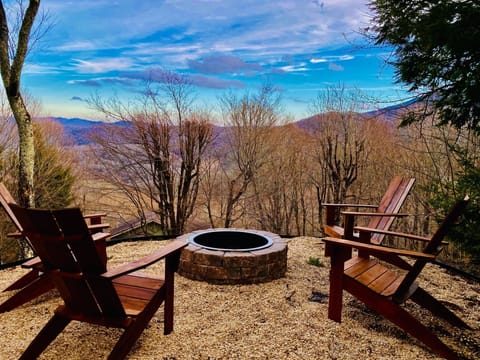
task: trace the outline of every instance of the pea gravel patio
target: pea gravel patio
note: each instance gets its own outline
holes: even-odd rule
[[[328,280],[329,260],[323,257],[323,245],[319,238],[297,237],[288,240],[288,269],[285,277],[271,282],[251,285],[213,285],[176,276],[175,327],[171,335],[163,336],[162,311],[158,312],[129,355],[129,359],[305,359],[437,359],[429,350],[348,295],[344,295],[343,323],[339,324],[327,319],[328,298],[321,295],[328,294]],[[435,319],[412,303],[405,304],[419,311],[427,326],[434,328],[435,332],[466,359],[480,359],[480,283],[450,273],[434,265],[429,265],[424,273],[429,281],[420,278],[423,286],[455,311],[475,330],[461,331]],[[0,314],[0,360],[17,359],[50,317],[60,300],[53,291],[9,313]],[[106,358],[122,330],[72,322],[45,351],[40,359],[99,359]],[[140,257],[163,245],[162,241],[123,242],[108,248],[109,268]],[[26,271],[18,267],[0,271],[0,288],[4,288]],[[324,267],[307,264],[308,257],[319,258]],[[146,271],[156,273],[161,266],[155,265]],[[9,297],[10,293],[0,293],[0,302]]]

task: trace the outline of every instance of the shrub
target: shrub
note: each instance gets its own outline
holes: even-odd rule
[[[308,264],[311,265],[318,267],[324,267],[324,265],[320,260],[318,257],[309,257],[309,259],[307,261]]]

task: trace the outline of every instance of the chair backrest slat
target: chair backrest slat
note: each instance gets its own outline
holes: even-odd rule
[[[413,178],[404,178],[396,175],[392,180],[379,205],[376,212],[383,213],[398,213],[416,180]],[[367,226],[370,228],[388,230],[395,219],[395,217],[372,217]],[[371,242],[375,244],[380,244],[386,235],[380,234],[373,234],[371,240]]]
[[[20,223],[12,211],[9,205],[10,204],[15,204],[16,202],[15,200],[3,183],[0,183],[0,203],[4,209],[9,218],[10,218],[15,225],[19,231],[22,231],[22,227]]]
[[[107,270],[98,252],[81,212],[78,208],[54,210],[27,209],[12,204],[12,210],[23,226],[24,231],[31,240],[37,253],[44,264],[50,268],[52,277],[66,305],[72,310],[86,315],[99,316],[126,316],[123,307],[111,280],[100,276]]]
[[[89,315],[97,316],[102,314],[98,306],[95,296],[93,296],[88,283],[83,277],[78,278],[67,276],[70,274],[66,272],[57,272],[59,273],[54,273],[53,280],[62,298],[67,306],[71,309]]]
[[[22,234],[29,239],[29,242],[36,255],[38,255],[42,260],[43,266],[47,269],[58,269],[57,259],[62,259],[62,261],[66,262],[65,267],[68,264],[75,268],[75,263],[71,258],[70,251],[61,243],[57,243],[58,239],[61,235],[58,228],[50,215],[45,214],[34,220],[44,229],[48,229],[43,234],[42,241],[35,240],[40,237],[37,227],[33,222],[33,220],[29,215],[27,210],[15,204],[11,203],[8,205],[23,230]],[[52,244],[57,244],[55,247]]]
[[[106,267],[98,253],[90,233],[81,212],[79,208],[69,208],[67,209],[53,210],[52,213],[59,227],[62,231],[65,240],[68,244],[74,256],[81,271],[88,273],[100,274],[106,271]]]

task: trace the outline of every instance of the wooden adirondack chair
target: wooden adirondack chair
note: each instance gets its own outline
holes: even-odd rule
[[[40,259],[37,257],[24,262],[21,267],[31,270],[2,291],[7,291],[20,290],[0,305],[0,313],[11,310],[39,296],[52,289],[54,286]],[[103,223],[102,218],[107,214],[101,213],[85,215],[83,217],[89,221],[88,228],[93,235],[97,249],[105,263],[107,258],[106,251],[106,240],[110,234],[101,231],[109,227],[109,223]],[[24,236],[22,226],[13,212],[10,206],[12,204],[16,204],[13,197],[3,183],[0,182],[0,203],[8,217],[9,217],[18,230],[7,235],[11,237],[20,237]],[[28,242],[31,246],[28,237],[25,237]]]
[[[356,228],[360,233],[360,242],[329,237],[322,239],[326,244],[325,254],[331,258],[329,308],[328,313],[329,318],[341,323],[342,297],[342,291],[346,290],[370,308],[395,324],[409,334],[425,344],[433,351],[439,355],[448,359],[455,359],[459,357],[424,325],[400,305],[409,298],[435,315],[460,328],[470,327],[446,307],[418,285],[416,280],[426,263],[434,260],[444,245],[443,239],[449,229],[456,222],[467,206],[468,196],[455,205],[432,237],[428,238],[407,234],[360,227]],[[420,252],[388,248],[368,243],[372,233],[379,233],[427,242],[424,251]],[[415,260],[412,266],[400,257],[408,257]],[[377,259],[379,257],[395,266],[386,266]],[[358,256],[352,257],[352,248],[359,249]]]
[[[124,359],[162,303],[165,302],[164,321],[164,333],[168,335],[173,329],[174,274],[178,265],[180,250],[188,244],[181,241],[174,241],[140,260],[107,271],[105,264],[98,253],[90,233],[79,209],[75,208],[56,210],[27,209],[16,206],[11,206],[45,267],[49,269],[50,275],[64,302],[55,311],[54,315],[28,347],[20,359],[36,359],[68,324],[73,320],[111,327],[126,329],[110,354],[108,359]],[[165,279],[151,277],[137,271],[158,261],[165,258]]]
[[[392,180],[382,199],[378,205],[357,204],[337,204],[327,203],[322,205],[326,207],[326,223],[323,228],[325,236],[341,238],[353,240],[358,238],[358,234],[355,234],[353,230],[355,225],[355,217],[362,216],[371,218],[367,227],[382,230],[389,230],[396,217],[407,215],[399,213],[401,207],[405,201],[415,181],[415,178],[404,178],[396,175]],[[366,208],[375,209],[375,212],[366,212],[342,211],[343,219],[343,227],[335,224],[336,212],[338,208]],[[380,233],[376,233],[372,235],[371,243],[380,244],[386,235]]]

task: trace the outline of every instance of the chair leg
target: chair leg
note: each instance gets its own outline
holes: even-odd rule
[[[166,258],[166,263],[165,280],[163,292],[164,290],[164,335],[168,335],[173,331],[174,319],[174,274],[178,265],[178,259]]]
[[[343,284],[345,260],[351,257],[351,251],[345,251],[345,249],[326,245],[325,254],[331,257],[330,282],[328,315],[329,319],[341,323],[341,317],[343,297]]]
[[[153,316],[156,312],[164,299],[164,286],[150,301],[145,308],[134,320],[129,327],[127,327],[122,335],[117,342],[111,353],[110,353],[107,360],[119,360],[125,358],[144,330]]]
[[[11,310],[28,302],[41,295],[54,288],[53,282],[48,274],[42,274],[35,280],[23,288],[15,294],[0,305],[0,313],[6,312]]]
[[[344,278],[345,289],[365,304],[365,305],[396,325],[406,332],[426,345],[434,352],[443,357],[450,360],[455,360],[459,359],[458,355],[447,346],[425,326],[400,306],[392,301],[388,298],[377,294],[369,289],[349,278]]]
[[[108,264],[107,263],[106,241],[105,239],[104,239],[99,240],[95,241],[95,246],[98,253],[104,265]]]
[[[18,279],[13,283],[3,290],[3,292],[7,291],[16,290],[20,289],[28,285],[37,279],[40,275],[38,270],[33,269]]]
[[[398,305],[388,300],[385,304],[379,306],[375,310],[383,316],[420,341],[426,345],[437,354],[447,359],[459,359],[458,355],[456,354],[426,327],[410,314]]]
[[[19,359],[22,360],[33,360],[37,358],[60,333],[69,324],[71,320],[62,316],[55,314],[44,327],[37,336],[33,340]]]
[[[341,322],[341,317],[343,302],[343,289],[342,285],[343,273],[343,263],[340,263],[341,267],[332,265],[330,272],[330,280],[329,299],[328,314],[328,318],[339,323]]]
[[[428,310],[433,314],[443,319],[451,324],[451,325],[466,329],[470,329],[472,328],[468,325],[460,318],[440,302],[427,292],[419,287],[415,292],[410,299],[417,303],[419,305]]]

